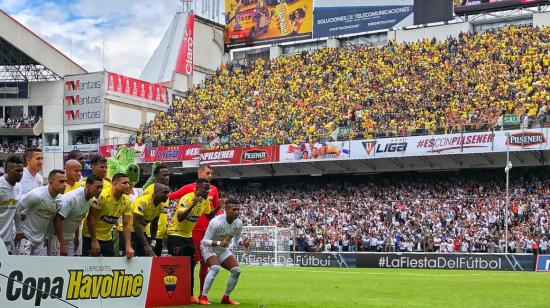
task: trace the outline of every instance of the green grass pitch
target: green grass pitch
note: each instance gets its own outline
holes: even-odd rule
[[[241,303],[240,307],[264,307],[268,308],[291,307],[550,307],[550,273],[489,271],[433,270],[387,269],[358,269],[283,267],[255,267],[243,266],[239,282],[231,297]],[[209,296],[214,305],[208,307],[228,307],[218,303],[223,294],[229,273],[223,269],[217,277]],[[198,291],[198,279],[194,288]]]

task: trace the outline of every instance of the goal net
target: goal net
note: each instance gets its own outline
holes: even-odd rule
[[[291,228],[281,228],[270,226],[244,226],[241,237],[241,241],[246,239],[250,242],[247,247],[241,246],[233,251],[239,262],[244,264],[251,265],[284,266],[290,266],[294,265],[292,259],[294,251],[294,237]]]

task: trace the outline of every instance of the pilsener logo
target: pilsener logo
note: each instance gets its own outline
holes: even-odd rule
[[[538,145],[545,143],[546,141],[544,133],[540,132],[522,132],[516,133],[511,135],[506,141],[506,145],[512,146],[527,147]]]
[[[268,155],[266,151],[264,150],[252,150],[243,153],[243,160],[255,161],[264,160],[268,158]]]

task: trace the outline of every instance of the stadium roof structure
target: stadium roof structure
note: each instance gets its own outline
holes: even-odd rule
[[[172,80],[173,74],[179,54],[188,14],[187,12],[179,11],[175,15],[169,27],[140,76],[140,79],[146,81],[154,83],[164,82]]]
[[[67,75],[82,74],[87,72],[86,70],[65,55],[29,29],[0,9],[0,81],[49,81],[58,80]]]

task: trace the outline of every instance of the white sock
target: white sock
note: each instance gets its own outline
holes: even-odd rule
[[[234,289],[238,281],[241,272],[239,266],[235,267],[230,270],[231,274],[227,283],[226,290],[224,295],[227,296],[231,295],[230,294]]]
[[[218,265],[215,265],[211,266],[207,275],[205,278],[205,283],[204,283],[202,295],[205,296],[207,296],[210,289],[213,283],[215,278],[219,272],[219,271],[221,267]]]

